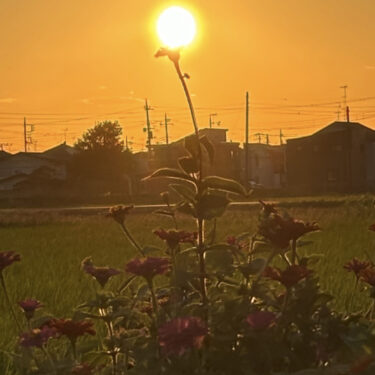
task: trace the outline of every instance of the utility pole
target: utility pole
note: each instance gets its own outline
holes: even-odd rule
[[[171,120],[171,119],[167,117],[167,113],[165,113],[164,123],[165,129],[165,133],[166,143],[168,146],[169,142],[168,125]]]
[[[24,117],[24,121],[23,125],[24,131],[24,152],[27,153],[28,151],[28,145],[31,144],[29,145],[33,144],[32,134],[34,130],[34,125],[30,124],[27,124],[26,117]]]
[[[249,180],[249,152],[248,148],[249,144],[249,92],[246,92],[246,114],[245,133],[245,185],[247,185]]]
[[[280,145],[283,145],[283,136],[284,136],[282,132],[282,129],[280,129],[280,135],[279,133],[280,141]]]
[[[129,150],[128,143],[128,136],[126,136],[126,141],[125,146],[126,144],[126,150],[128,151]]]
[[[269,134],[266,134],[266,144],[269,145]]]
[[[348,85],[344,85],[339,87],[344,90],[343,101],[343,107],[346,108],[347,106],[347,93]]]
[[[350,121],[350,110],[349,106],[346,106],[346,118],[348,124]]]
[[[337,112],[336,111],[337,117],[337,121],[340,121],[341,112],[341,108],[339,105]]]
[[[149,115],[149,110],[153,109],[148,105],[148,101],[149,100],[145,99],[145,108],[144,106],[146,113],[146,124],[147,128],[143,130],[147,132],[147,147],[150,151],[151,145],[151,141],[153,137],[152,130],[151,132],[151,127]]]
[[[209,126],[211,129],[213,124],[215,123],[213,121],[213,117],[217,116],[217,113],[213,113],[209,115]]]
[[[27,124],[26,121],[26,117],[24,117],[24,151],[26,154],[27,150],[27,141],[26,132],[27,134],[26,128]]]

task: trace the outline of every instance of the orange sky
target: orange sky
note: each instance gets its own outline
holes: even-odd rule
[[[343,92],[339,87],[347,83],[352,117],[371,127],[375,126],[375,0],[198,0],[177,2],[148,0],[0,0],[0,143],[12,143],[10,151],[15,152],[23,148],[23,115],[35,125],[34,140],[39,151],[63,141],[65,132],[69,144],[97,121],[105,119],[118,119],[137,150],[145,146],[143,99],[147,97],[154,108],[151,114],[156,142],[164,142],[164,131],[160,124],[166,110],[173,123],[170,127],[170,137],[173,141],[192,130],[183,93],[172,66],[166,59],[156,59],[152,56],[159,46],[154,24],[158,15],[168,5],[181,5],[192,11],[198,22],[198,39],[183,53],[182,68],[192,76],[189,82],[201,127],[208,126],[209,113],[217,113],[222,126],[229,129],[229,139],[242,142],[244,130],[244,101],[246,89],[251,93],[251,140],[255,142],[254,132],[269,133],[271,142],[277,143],[280,128],[287,138],[308,134],[334,120]],[[374,99],[356,101],[369,96]]]

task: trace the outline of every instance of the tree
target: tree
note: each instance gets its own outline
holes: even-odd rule
[[[77,141],[75,145],[76,148],[82,151],[104,151],[104,150],[120,152],[124,150],[124,143],[121,139],[122,133],[122,129],[118,121],[111,122],[107,120],[97,124],[92,128],[88,130],[83,134],[82,138]]]
[[[99,123],[92,128],[87,130],[75,144],[75,148],[80,151],[76,154],[72,160],[70,172],[72,180],[85,187],[85,190],[89,189],[104,192],[118,192],[128,190],[128,186],[129,176],[132,171],[132,153],[128,150],[124,150],[124,143],[121,138],[122,136],[122,128],[118,122],[104,121]]]

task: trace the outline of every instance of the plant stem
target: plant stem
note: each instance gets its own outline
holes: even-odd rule
[[[152,300],[153,310],[156,317],[158,316],[158,305],[154,289],[152,280],[147,280],[148,285],[150,290]]]
[[[297,254],[296,253],[297,249],[296,248],[297,243],[296,239],[293,239],[292,242],[292,256],[291,261],[292,265],[295,265],[296,259]]]
[[[204,222],[202,219],[198,219],[198,248],[199,264],[199,268],[200,286],[202,298],[203,305],[207,305],[207,296],[206,273],[205,264],[204,241]]]
[[[21,333],[22,329],[16,315],[11,302],[9,296],[6,286],[3,274],[0,271],[0,281],[3,289],[7,304],[8,304],[9,308],[19,331],[20,331]]]
[[[145,255],[142,249],[138,243],[136,241],[129,231],[126,227],[125,224],[120,224],[121,227],[125,235],[129,241],[137,251],[139,251],[142,256],[144,257]]]
[[[199,181],[203,180],[202,179],[202,171],[203,167],[202,158],[202,154],[199,137],[199,130],[196,118],[194,109],[189,90],[186,83],[185,78],[181,71],[178,60],[173,60],[174,65],[178,76],[182,84],[189,107],[193,124],[198,144],[198,149],[199,171]]]

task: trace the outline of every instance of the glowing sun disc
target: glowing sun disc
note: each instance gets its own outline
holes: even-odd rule
[[[185,9],[177,6],[173,6],[163,11],[159,17],[157,23],[157,32],[163,44],[171,48],[175,48],[185,46],[192,42],[196,33],[196,24],[192,14]]]

